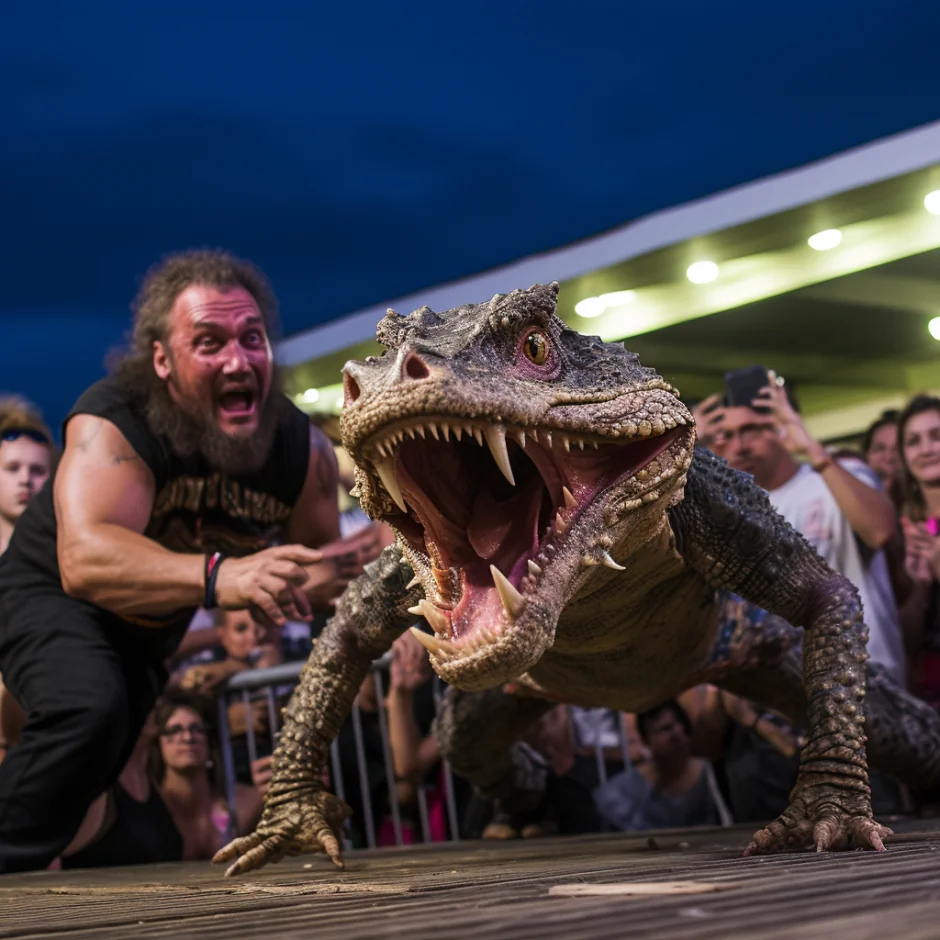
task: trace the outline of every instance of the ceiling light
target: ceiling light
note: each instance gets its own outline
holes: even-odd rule
[[[935,215],[940,215],[940,190],[936,190],[927,194],[924,199],[924,205],[927,211]]]
[[[935,340],[940,341],[940,317],[934,317],[928,322],[927,327],[929,333]]]
[[[692,283],[699,284],[704,284],[714,281],[718,276],[718,266],[714,262],[708,261],[701,261],[690,265],[687,271],[687,277]]]
[[[842,242],[842,233],[837,229],[829,229],[817,233],[813,235],[807,240],[810,247],[818,251],[826,251],[836,247]]]
[[[605,308],[624,306],[631,303],[635,300],[636,296],[635,292],[631,290],[620,291],[602,294],[598,299],[603,302]]]
[[[308,388],[301,395],[301,401],[307,404],[316,403],[319,399],[319,391],[315,388]]]
[[[577,315],[583,318],[592,318],[600,315],[605,311],[607,304],[599,297],[588,297],[578,302],[575,306],[575,311]]]

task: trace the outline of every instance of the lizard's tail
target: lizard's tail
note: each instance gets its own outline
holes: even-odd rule
[[[914,697],[899,686],[879,664],[869,664],[868,692],[865,703],[867,747],[870,764],[898,778],[901,782],[914,789],[930,789],[940,786],[940,714],[926,703]]]

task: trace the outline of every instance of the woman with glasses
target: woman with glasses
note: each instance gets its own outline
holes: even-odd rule
[[[215,746],[205,712],[207,703],[202,697],[174,688],[157,701],[130,759],[115,784],[90,807],[81,828],[61,858],[62,869],[149,864],[185,860],[208,860],[229,838],[249,832],[260,816],[265,788],[236,785],[234,817],[227,807],[213,761]]]
[[[0,554],[6,551],[15,526],[28,504],[44,485],[52,470],[58,452],[50,431],[35,408],[23,398],[11,396],[0,398]],[[17,739],[24,720],[22,709],[5,689],[0,676],[0,761],[4,757],[7,747]]]
[[[166,693],[157,703],[154,713],[158,733],[150,748],[150,773],[183,840],[183,860],[208,860],[231,838],[249,833],[260,816],[263,798],[259,788],[236,783],[233,811],[226,805],[213,757],[215,746],[200,698],[177,689]]]

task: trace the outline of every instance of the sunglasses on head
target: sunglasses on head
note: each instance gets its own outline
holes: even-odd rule
[[[50,442],[42,432],[31,429],[9,429],[0,433],[0,442],[12,442],[23,436],[37,443],[48,445]]]

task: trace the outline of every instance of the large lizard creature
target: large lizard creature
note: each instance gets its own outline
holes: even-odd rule
[[[890,831],[872,819],[866,754],[914,787],[940,783],[940,717],[867,664],[866,631],[857,591],[778,515],[756,483],[695,443],[694,422],[675,389],[622,347],[571,331],[555,314],[557,283],[438,313],[425,307],[403,317],[390,310],[376,330],[386,353],[344,367],[343,441],[356,464],[357,489],[365,512],[392,525],[399,538],[348,588],[314,648],[285,714],[263,815],[256,831],[219,851],[231,875],[301,852],[324,851],[341,866],[340,837],[348,808],[320,783],[328,751],[374,659],[421,616],[434,633],[416,631],[448,689],[436,729],[453,768],[511,814],[533,809],[541,796],[544,774],[518,742],[545,711],[558,701],[632,712],[651,707],[698,683],[711,682],[781,713],[806,730],[798,779],[787,811],[752,837],[748,854],[814,846],[818,849],[881,848]],[[729,621],[721,615],[722,599],[733,594],[770,613],[764,619]]]

